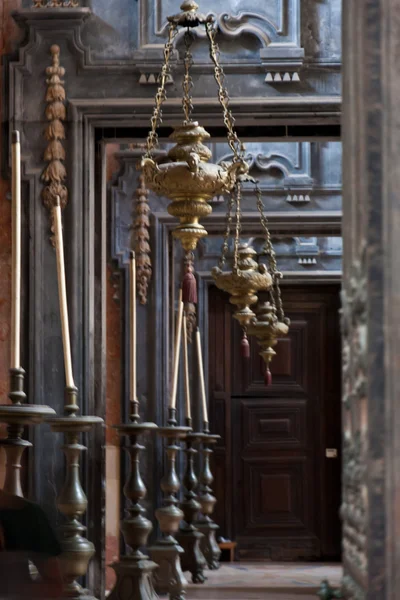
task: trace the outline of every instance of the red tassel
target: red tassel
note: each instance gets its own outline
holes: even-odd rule
[[[272,382],[272,376],[271,372],[268,367],[265,372],[265,379],[264,377],[265,384],[266,386],[270,386]]]
[[[245,332],[243,332],[243,336],[241,340],[241,356],[246,359],[250,358],[250,345],[247,336]]]
[[[190,303],[197,304],[197,284],[196,279],[191,269],[186,272],[186,273],[183,279],[182,288],[182,301],[185,303]]]

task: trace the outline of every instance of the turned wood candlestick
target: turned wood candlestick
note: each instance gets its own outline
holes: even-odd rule
[[[196,523],[197,528],[204,536],[201,542],[201,548],[206,559],[208,565],[211,570],[218,569],[220,565],[219,560],[221,552],[216,540],[216,533],[219,527],[211,518],[217,500],[213,494],[211,486],[214,480],[210,466],[210,458],[213,451],[212,446],[220,439],[220,435],[213,435],[208,432],[208,423],[204,422],[204,433],[198,435],[202,441],[203,467],[200,479],[201,491],[199,494],[199,501],[201,505],[201,512],[203,516]]]
[[[192,583],[203,583],[206,579],[203,572],[207,565],[206,560],[201,550],[201,542],[204,536],[195,525],[198,514],[201,508],[196,492],[198,484],[198,480],[195,473],[194,464],[194,458],[198,451],[192,446],[201,439],[198,433],[189,433],[185,438],[186,447],[184,451],[186,455],[186,468],[183,482],[186,489],[184,499],[180,505],[184,515],[180,525],[179,532],[176,539],[185,551],[181,558],[182,570],[189,571],[192,575]],[[191,427],[191,418],[186,418],[186,425]]]
[[[183,550],[174,537],[178,530],[180,522],[184,515],[178,507],[178,501],[176,495],[180,487],[180,483],[175,466],[177,453],[180,449],[178,442],[182,439],[191,431],[190,427],[177,427],[175,408],[170,407],[168,425],[157,429],[157,433],[167,440],[166,450],[167,458],[167,471],[161,481],[161,488],[164,495],[163,504],[155,513],[163,536],[149,549],[152,559],[159,565],[159,569],[155,572],[155,582],[158,593],[169,594],[169,600],[184,600],[186,592],[187,582],[183,574],[180,560]]]
[[[146,448],[139,443],[139,437],[157,429],[157,425],[153,423],[140,423],[140,418],[138,412],[138,404],[136,400],[133,404],[134,413],[130,416],[131,423],[115,426],[120,436],[127,436],[130,441],[130,447],[126,449],[130,455],[130,473],[124,487],[124,494],[130,504],[127,510],[128,517],[121,522],[121,529],[126,545],[133,550],[125,556],[121,557],[120,561],[111,565],[117,576],[117,580],[108,600],[157,600],[158,597],[153,586],[153,573],[158,565],[139,549],[146,546],[148,537],[152,530],[152,522],[145,517],[145,509],[141,506],[141,502],[145,497],[147,491],[140,473],[140,453]]]
[[[0,422],[7,424],[7,438],[0,440],[0,446],[4,448],[6,459],[6,469],[5,480],[3,490],[13,495],[23,497],[23,493],[21,483],[21,461],[24,450],[33,445],[28,441],[23,439],[22,436],[25,426],[30,425],[40,424],[46,416],[54,415],[55,411],[50,407],[43,405],[25,404],[26,396],[24,392],[24,383],[25,371],[20,367],[10,369],[10,388],[9,397],[12,404],[8,405],[0,405]]]
[[[86,450],[85,446],[79,443],[80,434],[89,431],[94,424],[98,424],[104,422],[100,417],[90,416],[75,416],[78,410],[77,395],[77,387],[67,387],[65,391],[66,396],[65,409],[65,417],[51,417],[46,419],[54,432],[63,432],[65,441],[63,448],[66,459],[66,472],[64,484],[57,500],[57,507],[67,520],[60,528],[62,554],[60,558],[64,580],[63,599],[82,600],[92,598],[76,580],[86,575],[89,562],[95,551],[94,545],[84,537],[85,528],[80,521],[87,508],[87,499],[80,481],[79,468],[80,454]]]

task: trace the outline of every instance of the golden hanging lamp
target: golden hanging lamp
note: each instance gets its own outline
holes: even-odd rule
[[[155,105],[151,121],[151,129],[147,138],[146,149],[141,165],[147,187],[159,195],[167,197],[172,201],[168,208],[168,212],[179,219],[179,223],[173,231],[173,235],[180,241],[185,252],[183,285],[182,290],[186,311],[197,302],[197,290],[193,264],[194,260],[193,252],[196,248],[199,240],[207,235],[207,231],[200,221],[211,213],[212,209],[209,203],[215,196],[230,192],[235,185],[238,176],[248,172],[248,166],[244,159],[244,150],[233,128],[234,121],[229,108],[229,97],[224,84],[224,74],[219,61],[219,49],[215,39],[217,32],[213,15],[206,16],[198,12],[198,4],[193,0],[185,0],[181,6],[181,13],[168,18],[168,38],[164,48],[164,60],[159,79],[159,86],[155,99]],[[191,115],[193,108],[191,92],[193,85],[191,70],[193,59],[191,52],[192,38],[191,29],[203,25],[209,42],[210,56],[214,66],[214,74],[218,87],[218,96],[227,130],[227,141],[233,152],[233,162],[219,165],[209,162],[213,154],[203,142],[210,138],[209,134]],[[186,30],[184,36],[185,46],[182,109],[183,107],[183,123],[175,128],[169,138],[177,144],[167,153],[167,159],[157,160],[154,154],[154,150],[158,144],[157,129],[161,123],[161,107],[166,98],[166,84],[170,77],[170,58],[178,28]]]
[[[217,286],[230,294],[230,302],[237,306],[234,316],[242,326],[243,334],[241,345],[243,356],[250,357],[250,350],[247,335],[255,335],[261,348],[260,354],[266,364],[265,381],[268,386],[271,382],[271,374],[269,366],[275,352],[273,348],[277,344],[278,338],[287,334],[289,329],[289,320],[284,316],[279,283],[282,274],[277,270],[277,264],[262,200],[261,191],[256,181],[248,175],[241,175],[236,182],[235,191],[228,204],[226,220],[226,229],[219,267],[214,267],[211,272]],[[256,252],[251,247],[240,244],[241,221],[241,201],[242,187],[245,182],[253,182],[261,224],[264,230],[266,240],[263,253],[267,256],[267,265],[260,264],[255,260]],[[230,235],[233,218],[232,211],[235,205],[235,226],[233,264],[232,271],[223,271],[229,244]],[[255,314],[250,307],[258,303],[258,295],[260,291],[269,292],[270,302],[259,303]]]
[[[205,16],[197,12],[198,6],[194,0],[185,0],[181,6],[182,13],[168,18],[169,25],[168,38],[164,50],[164,62],[160,77],[160,86],[156,95],[156,103],[151,121],[152,127],[147,139],[147,149],[141,164],[147,186],[156,193],[173,201],[168,207],[168,212],[179,219],[180,223],[173,231],[173,235],[180,240],[185,251],[190,252],[196,248],[198,240],[206,236],[207,232],[199,220],[211,213],[212,209],[208,203],[214,196],[230,192],[234,186],[238,174],[246,172],[248,167],[243,158],[239,156],[236,146],[240,143],[228,124],[228,143],[231,137],[235,147],[233,163],[218,165],[209,162],[212,156],[211,151],[202,143],[211,136],[198,122],[192,120],[191,115],[193,108],[191,93],[193,85],[190,70],[193,62],[190,50],[192,39],[189,29],[204,25],[210,45],[210,55],[215,65],[215,76],[219,89],[219,97],[224,113],[227,109],[228,99],[226,90],[223,86],[223,73],[218,60],[219,49],[215,41],[216,30],[213,16]],[[184,38],[186,47],[184,62],[185,71],[183,81],[183,123],[174,129],[169,138],[177,144],[168,152],[167,161],[158,162],[151,154],[158,143],[157,129],[161,122],[161,108],[166,96],[165,85],[170,74],[170,56],[179,26],[186,29]]]

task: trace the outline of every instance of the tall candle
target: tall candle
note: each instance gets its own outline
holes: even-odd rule
[[[183,316],[183,339],[184,361],[185,387],[186,414],[186,419],[191,419],[191,409],[190,388],[189,369],[188,354],[187,331],[187,321],[185,313]]]
[[[137,364],[136,357],[137,339],[136,310],[136,262],[135,253],[131,250],[130,257],[130,357],[131,361],[130,372],[130,401],[137,401],[137,379],[136,368]]]
[[[201,396],[203,412],[203,420],[208,423],[208,418],[207,403],[205,387],[204,372],[203,364],[201,343],[200,332],[197,327],[196,335],[197,351],[198,360],[199,376],[200,380]]]
[[[21,175],[20,152],[20,137],[18,131],[13,131],[12,134],[12,291],[11,324],[11,368],[20,368],[20,298],[21,276]]]
[[[56,203],[54,207],[55,244],[56,248],[57,269],[58,279],[59,300],[64,356],[64,361],[66,384],[67,387],[74,387],[74,381],[73,377],[69,325],[66,286],[64,254],[63,242],[62,221],[61,214],[60,199],[57,195]],[[68,402],[71,402],[69,397]]]
[[[179,294],[178,311],[178,315],[177,319],[175,340],[174,353],[173,375],[170,402],[170,408],[176,408],[176,402],[177,386],[179,365],[180,353],[181,336],[182,326],[183,310],[182,293],[181,289]]]

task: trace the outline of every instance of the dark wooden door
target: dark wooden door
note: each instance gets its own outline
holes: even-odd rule
[[[289,337],[279,341],[271,368],[274,382],[267,388],[264,384],[264,363],[259,355],[257,342],[251,339],[251,358],[245,361],[240,354],[240,327],[232,318],[227,297],[215,288],[210,289],[210,321],[209,325],[211,418],[213,427],[223,438],[215,453],[215,488],[217,497],[216,520],[221,526],[221,535],[235,539],[238,543],[239,557],[248,559],[269,558],[273,560],[330,559],[339,558],[341,535],[339,516],[341,480],[340,450],[341,440],[339,286],[304,287],[294,286],[283,288],[285,310],[291,321]]]

